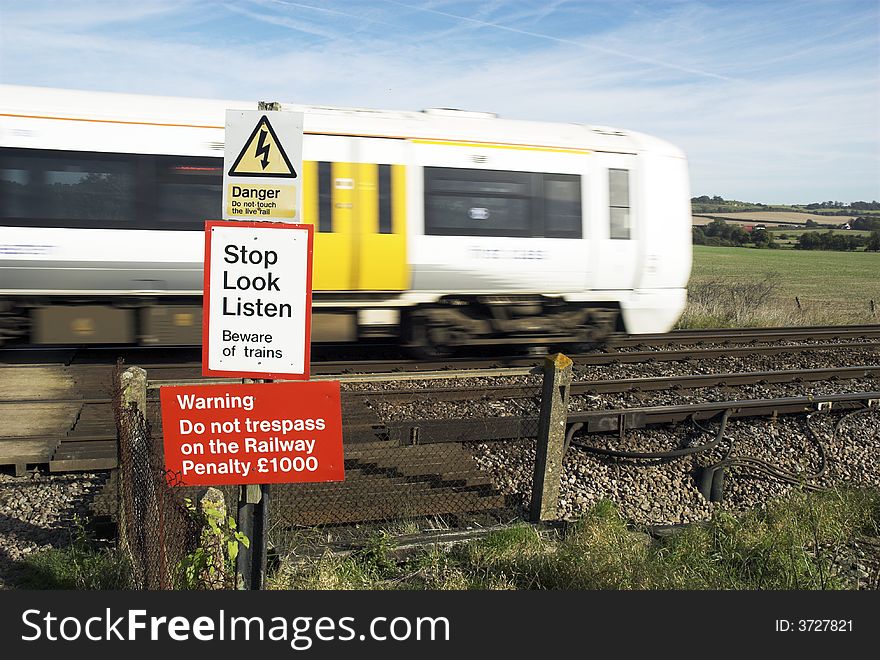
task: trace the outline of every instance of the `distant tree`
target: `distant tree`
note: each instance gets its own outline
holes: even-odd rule
[[[737,245],[743,245],[749,242],[751,236],[740,226],[733,226],[730,232],[728,240]]]
[[[754,243],[756,247],[766,247],[772,242],[772,238],[769,233],[764,229],[757,229],[752,232],[751,237],[752,242]]]
[[[866,243],[866,251],[880,251],[880,230],[876,230],[871,233]]]
[[[816,236],[813,232],[809,232],[803,234],[799,237],[794,249],[807,250],[811,250],[816,249]]]
[[[795,249],[812,250],[854,251],[859,247],[866,244],[866,240],[862,237],[849,234],[835,233],[831,230],[821,233],[816,232],[804,233],[799,238]]]
[[[880,230],[880,217],[873,217],[861,216],[854,219],[850,224],[852,229],[858,230],[869,231]]]
[[[706,225],[703,231],[707,237],[722,237],[727,229],[727,223],[723,220],[716,218]]]
[[[702,228],[698,226],[694,226],[692,229],[692,243],[696,245],[706,245],[706,236]]]
[[[811,228],[815,228],[820,226],[819,223],[818,223],[811,219],[807,219],[805,225],[806,227]]]

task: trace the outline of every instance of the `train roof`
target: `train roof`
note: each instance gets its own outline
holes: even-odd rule
[[[304,113],[304,133],[311,134],[342,135],[528,145],[540,147],[630,153],[649,152],[684,158],[680,149],[664,140],[633,131],[584,124],[503,119],[490,112],[477,112],[446,108],[433,108],[420,111],[400,111],[298,104],[281,101],[282,110],[299,111]],[[226,109],[256,110],[257,101],[199,99],[36,87],[0,85],[0,118],[45,119],[63,119],[121,125],[170,126],[221,131],[206,142],[215,151],[221,148]],[[18,140],[9,140],[0,123],[0,141],[7,146],[22,146]]]

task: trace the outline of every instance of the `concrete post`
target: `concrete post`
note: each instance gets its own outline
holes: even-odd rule
[[[535,522],[556,519],[567,419],[567,409],[572,378],[572,361],[565,355],[558,353],[546,357],[544,363],[544,374],[541,405],[539,421],[530,513],[530,519]]]
[[[121,550],[130,557],[135,588],[145,588],[147,583],[145,563],[143,556],[143,512],[139,486],[140,475],[139,458],[142,454],[142,447],[146,440],[142,435],[143,425],[139,419],[146,412],[146,371],[138,367],[130,367],[120,374],[121,402],[120,418],[117,422],[120,432],[118,440],[118,483],[117,510],[118,542]]]
[[[146,405],[147,375],[144,369],[137,367],[128,367],[121,375],[122,399],[123,405],[126,410],[133,404],[142,415],[146,415]]]

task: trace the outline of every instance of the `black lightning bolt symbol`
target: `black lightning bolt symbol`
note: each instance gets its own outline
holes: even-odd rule
[[[269,156],[270,145],[265,144],[265,141],[268,134],[266,130],[261,130],[257,148],[254,155],[256,157],[262,156],[262,168],[265,170],[269,163],[268,154]]]

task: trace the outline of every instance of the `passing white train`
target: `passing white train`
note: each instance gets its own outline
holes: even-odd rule
[[[635,132],[583,125],[504,120],[492,114],[443,109],[399,112],[282,104],[282,109],[304,112],[302,220],[316,226],[313,281],[313,341],[353,341],[369,337],[390,337],[425,354],[446,354],[461,345],[485,343],[580,344],[595,342],[612,331],[641,333],[669,331],[683,310],[691,264],[690,196],[687,163],[682,152],[667,142]],[[256,101],[220,101],[0,86],[0,341],[40,344],[200,344],[204,220],[220,218],[225,110],[257,108]]]

